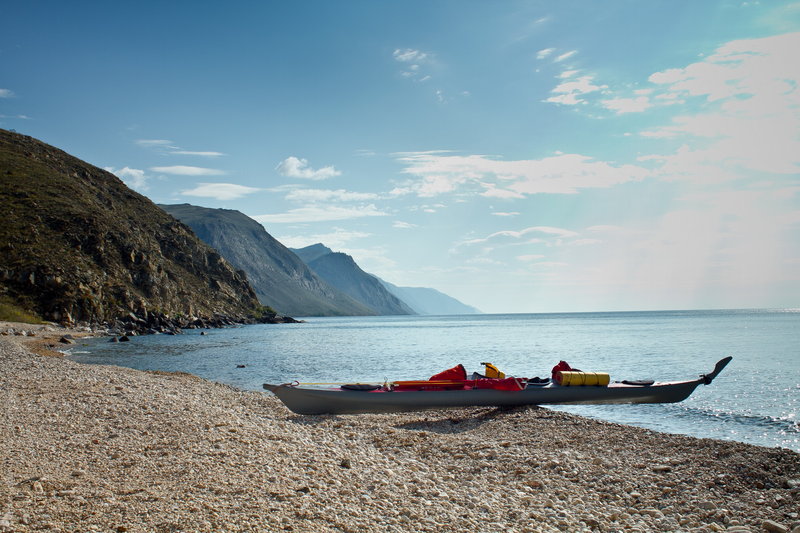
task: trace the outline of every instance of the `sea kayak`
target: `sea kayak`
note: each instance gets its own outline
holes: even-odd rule
[[[530,405],[563,404],[673,403],[682,401],[689,397],[699,385],[710,383],[733,358],[727,357],[718,362],[712,372],[691,380],[672,382],[632,381],[615,382],[605,385],[565,386],[549,379],[544,384],[518,378],[519,387],[501,389],[476,387],[473,380],[464,380],[463,385],[438,386],[435,381],[403,382],[399,383],[418,383],[419,387],[405,386],[395,390],[390,386],[343,386],[324,388],[302,386],[296,382],[278,385],[264,384],[264,389],[271,391],[293,412],[304,415],[380,413],[405,412],[432,409],[479,406],[508,407]]]

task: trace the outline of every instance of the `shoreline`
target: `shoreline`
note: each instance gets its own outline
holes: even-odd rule
[[[0,531],[242,531],[265,530],[324,531],[789,531],[800,526],[800,454],[789,450],[667,434],[572,415],[543,408],[474,408],[387,415],[300,416],[290,413],[274,396],[259,392],[243,391],[181,373],[143,372],[125,368],[74,363],[51,351],[62,335],[86,336],[92,331],[26,325],[36,336],[0,336],[0,390],[3,422],[0,426]]]

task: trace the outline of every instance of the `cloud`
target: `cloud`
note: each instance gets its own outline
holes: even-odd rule
[[[433,59],[432,54],[414,49],[408,48],[403,49],[395,49],[392,54],[393,58],[399,63],[403,65],[403,69],[400,73],[402,77],[408,78],[420,82],[428,81],[432,77],[426,72],[424,72],[423,66],[429,66]]]
[[[492,212],[491,215],[501,217],[510,217],[517,216],[521,214],[520,212]]]
[[[162,139],[140,139],[135,141],[135,144],[148,149],[152,149],[169,155],[184,155],[206,157],[217,157],[225,155],[224,153],[216,151],[195,151],[185,150],[175,145],[174,141]]]
[[[758,39],[737,40],[725,44],[703,60],[686,66],[655,73],[649,78],[666,101],[687,102],[680,108],[685,114],[674,116],[670,124],[642,132],[642,136],[654,138],[685,138],[687,143],[672,155],[652,157],[662,160],[662,172],[672,177],[701,178],[718,182],[742,177],[747,172],[781,174],[795,174],[800,172],[800,66],[795,52],[800,48],[800,32]]]
[[[539,254],[527,254],[523,255],[517,256],[517,259],[524,262],[530,262],[537,261],[540,259],[544,258],[546,256]]]
[[[402,221],[395,221],[392,226],[392,227],[400,229],[410,229],[418,226],[415,224],[410,223]]]
[[[429,54],[417,50],[406,48],[408,49],[395,49],[393,53],[393,57],[398,61],[404,63],[418,63],[427,60]]]
[[[173,142],[169,140],[159,139],[140,139],[135,141],[135,145],[136,144],[142,147],[149,148],[165,148],[176,149]]]
[[[115,175],[119,178],[129,187],[139,192],[143,192],[149,190],[148,181],[149,177],[146,175],[144,170],[132,168],[126,166],[117,170],[113,167],[104,167],[105,170]]]
[[[217,157],[227,155],[221,152],[211,151],[194,151],[180,150],[176,150],[170,153],[177,155],[187,155],[205,157]]]
[[[183,190],[180,194],[188,196],[194,196],[199,197],[212,198],[223,201],[238,199],[261,190],[261,189],[230,183],[200,183],[193,189]]]
[[[550,56],[555,50],[555,48],[544,48],[546,49],[539,50],[537,53],[537,59],[544,59]]]
[[[280,163],[276,168],[282,176],[313,180],[323,180],[341,175],[341,172],[332,166],[327,166],[316,170],[310,167],[307,160],[291,156]]]
[[[410,180],[393,191],[396,195],[413,193],[420,197],[431,197],[452,193],[479,195],[496,198],[514,199],[536,194],[573,194],[587,188],[605,188],[633,181],[641,181],[650,176],[650,171],[643,167],[632,165],[617,165],[577,154],[563,154],[536,160],[500,160],[481,155],[443,155],[436,152],[400,153],[397,159],[406,165],[402,172],[414,176],[415,180]]]
[[[578,53],[577,50],[572,50],[559,55],[555,59],[554,57],[554,62],[562,62],[574,56]]]
[[[291,248],[301,248],[318,243],[323,243],[330,248],[334,250],[339,250],[352,241],[364,238],[371,236],[371,234],[364,232],[347,230],[342,228],[333,228],[333,230],[325,233],[313,233],[315,234],[304,233],[301,235],[283,235],[276,238],[284,245]]]
[[[542,242],[541,236],[554,236],[560,238],[567,238],[579,236],[574,231],[561,228],[546,226],[532,226],[519,231],[511,230],[506,230],[495,232],[485,237],[468,240],[463,242],[462,245],[469,245],[484,244],[499,240],[506,241],[518,241],[524,238],[526,239],[532,234],[537,235],[536,242]]]
[[[167,166],[151,167],[151,171],[169,174],[187,176],[204,176],[225,175],[226,171],[210,168],[179,165],[175,165],[173,166]]]
[[[344,220],[369,217],[387,216],[387,213],[382,212],[373,204],[352,207],[334,206],[310,206],[293,209],[282,213],[258,215],[251,217],[263,224],[278,223],[305,223]]]
[[[587,94],[607,89],[608,85],[596,85],[594,82],[594,77],[590,75],[586,75],[563,82],[550,91],[555,95],[545,100],[545,102],[555,103],[565,105],[574,105],[586,102],[582,97]]]
[[[335,202],[354,202],[374,200],[379,198],[378,194],[370,193],[362,193],[343,190],[297,189],[288,192],[285,198],[291,201],[302,203]]]
[[[0,98],[10,98],[15,97],[15,94],[10,89],[0,88]]]
[[[615,111],[619,114],[634,112],[642,112],[654,106],[647,96],[638,96],[634,98],[618,98],[601,101],[602,105],[608,109]]]

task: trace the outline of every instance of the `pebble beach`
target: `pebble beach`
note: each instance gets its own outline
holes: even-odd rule
[[[187,374],[151,372],[70,362],[56,353],[61,336],[88,334],[56,327],[0,323],[0,377],[0,532],[35,531],[169,532],[178,531],[546,531],[745,531],[800,532],[800,454],[791,450],[667,434],[585,418],[536,407],[508,409],[475,408],[386,415],[302,416],[291,413],[271,394],[239,390]]]

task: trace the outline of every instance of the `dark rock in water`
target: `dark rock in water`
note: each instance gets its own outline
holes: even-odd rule
[[[69,338],[66,336],[62,336],[58,341],[64,344],[73,344],[76,342],[70,338]]]
[[[237,364],[236,368],[246,368],[246,365],[242,364]]]
[[[202,336],[206,335],[206,332],[202,331],[200,333],[201,337]]]
[[[129,342],[130,340],[130,338],[126,335],[124,335],[119,338],[119,342]]]
[[[109,340],[109,342],[114,343],[118,343],[119,341],[117,337],[111,337]]]

